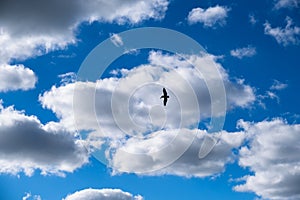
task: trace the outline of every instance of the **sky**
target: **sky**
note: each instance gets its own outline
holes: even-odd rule
[[[175,0],[95,0],[76,0],[72,1],[58,0],[0,1],[0,199],[7,200],[100,200],[231,199],[300,199],[300,106],[299,54],[300,50],[300,0],[225,1]],[[166,107],[161,98],[163,87],[167,90],[169,97]]]

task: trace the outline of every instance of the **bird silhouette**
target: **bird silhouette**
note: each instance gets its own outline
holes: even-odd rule
[[[165,88],[163,88],[163,95],[159,98],[163,98],[163,101],[165,107],[167,103],[169,97]]]

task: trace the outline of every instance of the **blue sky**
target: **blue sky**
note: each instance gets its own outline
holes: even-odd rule
[[[130,199],[140,200],[183,199],[300,199],[300,111],[299,102],[300,2],[295,0],[233,1],[193,1],[167,0],[132,1],[113,0],[109,2],[101,1],[27,1],[0,2],[0,199],[47,200],[105,199],[109,200]],[[166,108],[159,99],[163,87],[167,88],[170,97]],[[107,58],[118,51],[122,54],[106,66]],[[203,158],[198,155],[202,145],[210,149]],[[215,119],[225,119],[217,125],[209,123]],[[162,49],[143,47],[146,43]],[[184,50],[172,51],[168,46]],[[195,43],[204,49],[193,48]],[[141,49],[133,49],[136,45]]]

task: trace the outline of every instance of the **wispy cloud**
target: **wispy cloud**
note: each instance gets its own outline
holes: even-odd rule
[[[251,57],[255,55],[256,53],[256,48],[251,46],[247,46],[249,47],[245,47],[236,49],[230,51],[231,56],[236,57],[240,59],[244,58],[245,57]]]
[[[299,0],[276,0],[276,2],[274,6],[275,9],[288,8],[298,8],[299,6]]]
[[[204,24],[205,27],[213,27],[218,24],[218,25],[222,26],[226,24],[226,19],[228,15],[228,13],[230,9],[229,8],[217,5],[214,7],[210,7],[206,9],[200,8],[195,8],[190,11],[188,15],[188,22],[191,24],[200,23]]]
[[[39,195],[33,195],[30,193],[26,193],[25,196],[22,197],[22,200],[30,200],[28,199],[37,200],[42,200],[41,196]]]
[[[58,77],[62,80],[60,81],[62,85],[71,83],[75,82],[77,78],[77,74],[73,72],[69,72],[67,73],[58,75]]]
[[[282,90],[288,87],[288,84],[280,82],[281,81],[275,80],[274,80],[273,84],[270,88],[270,90]]]
[[[123,41],[121,37],[117,34],[113,33],[114,34],[110,34],[110,39],[111,41],[115,46],[119,47],[123,45]]]
[[[253,25],[254,25],[258,22],[255,16],[256,15],[250,14],[249,15],[249,22]]]
[[[292,45],[296,45],[299,44],[300,31],[300,27],[297,26],[293,24],[293,20],[289,17],[286,17],[286,21],[287,25],[283,28],[280,27],[272,28],[270,23],[268,22],[267,21],[264,25],[264,33],[267,35],[269,35],[275,38],[278,43],[284,46]]]

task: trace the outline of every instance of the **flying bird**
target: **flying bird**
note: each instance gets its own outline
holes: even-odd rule
[[[165,106],[166,106],[169,96],[168,97],[167,92],[165,88],[163,88],[163,95],[159,98],[163,98],[164,107]]]

